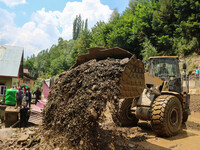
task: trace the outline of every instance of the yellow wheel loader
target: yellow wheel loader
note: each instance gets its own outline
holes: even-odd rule
[[[184,92],[183,90],[180,72],[179,67],[179,60],[177,56],[159,56],[155,57],[150,57],[147,65],[149,71],[144,73],[145,79],[145,87],[142,93],[139,97],[132,98],[128,96],[123,97],[127,97],[120,100],[118,115],[118,121],[121,126],[129,126],[136,125],[139,119],[143,120],[147,120],[151,121],[151,125],[153,130],[157,135],[162,136],[171,136],[176,134],[180,131],[182,123],[186,122],[190,113],[189,107],[190,99],[190,95],[188,94],[188,90]],[[137,80],[136,78],[132,80]]]
[[[142,61],[137,59],[134,55],[127,51],[120,48],[115,48],[109,49],[101,47],[95,47],[89,49],[89,54],[81,55],[77,57],[77,63],[72,67],[75,67],[83,63],[92,59],[100,60],[105,59],[108,57],[112,58],[121,59],[120,63],[124,66],[124,70],[120,78],[120,85],[119,104],[117,112],[114,116],[113,119],[115,123],[121,126],[133,126],[138,124],[138,120],[147,120],[151,121],[151,125],[153,130],[157,135],[162,136],[171,136],[176,134],[180,131],[182,123],[186,122],[189,114],[190,113],[189,108],[190,96],[187,91],[183,92],[181,77],[179,67],[179,60],[177,56],[164,56],[150,57],[146,67],[149,70],[146,72]]]

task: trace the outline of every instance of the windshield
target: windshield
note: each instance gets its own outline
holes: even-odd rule
[[[150,73],[158,77],[173,77],[180,78],[180,74],[179,70],[178,59],[174,58],[157,58],[155,59],[151,59],[150,62]]]

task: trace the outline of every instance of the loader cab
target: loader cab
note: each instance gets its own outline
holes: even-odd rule
[[[150,74],[154,75],[159,78],[163,80],[164,81],[169,81],[169,91],[173,91],[176,92],[181,93],[182,91],[181,77],[179,67],[179,60],[178,56],[158,56],[154,57],[150,57],[149,60],[149,69],[148,69]]]

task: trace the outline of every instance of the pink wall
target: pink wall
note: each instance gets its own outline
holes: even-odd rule
[[[44,99],[47,99],[48,95],[50,91],[50,89],[47,85],[45,81],[43,81],[43,91]]]

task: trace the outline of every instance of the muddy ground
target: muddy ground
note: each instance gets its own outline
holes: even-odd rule
[[[199,95],[191,95],[191,99],[190,106],[191,111],[196,112],[200,112],[200,99]]]
[[[107,132],[104,131],[106,137],[110,143],[110,149],[140,149],[164,150],[173,149],[182,150],[199,149],[200,131],[200,95],[191,95],[191,104],[190,106],[191,110],[191,114],[188,120],[184,126],[183,124],[183,129],[178,135],[168,138],[164,138],[156,137],[152,131],[149,122],[139,122],[137,127],[123,128],[125,127],[115,127],[109,126],[109,116],[107,117],[108,121],[104,124],[104,128]],[[47,131],[41,130],[41,126],[34,126],[33,124],[29,124],[29,127],[21,130],[21,131],[17,128],[12,129],[8,128],[0,129],[0,145],[1,149],[5,150],[14,149],[58,149],[56,150],[63,149],[69,149],[61,145],[63,137],[59,136],[56,138],[52,138],[57,135],[51,135],[52,131]],[[115,137],[109,137],[114,135],[112,133],[113,130],[115,133]]]

